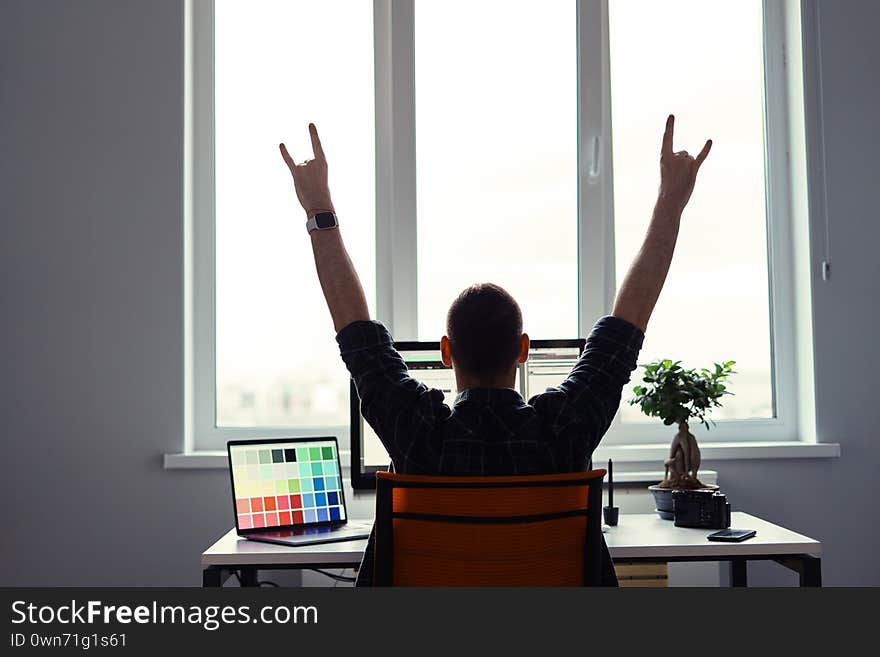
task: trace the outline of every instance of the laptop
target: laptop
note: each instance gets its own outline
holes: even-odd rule
[[[349,521],[345,503],[337,441],[335,437],[310,437],[228,441],[227,447],[237,534],[250,540],[294,546],[368,538],[372,525],[370,521]]]

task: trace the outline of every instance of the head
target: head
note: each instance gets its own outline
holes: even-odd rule
[[[454,367],[459,390],[477,387],[514,387],[517,364],[527,361],[529,346],[529,337],[522,332],[522,315],[517,303],[509,293],[499,286],[487,283],[473,285],[463,291],[452,304],[447,315],[446,335],[441,339],[441,353],[444,365]]]

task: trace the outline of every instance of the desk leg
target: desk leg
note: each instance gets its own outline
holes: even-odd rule
[[[730,560],[730,587],[747,587],[747,560],[740,558],[734,558]]]
[[[822,587],[821,574],[821,558],[810,555],[804,555],[803,560],[803,569],[800,573],[800,587]]]
[[[258,587],[258,571],[256,567],[244,567],[239,570],[241,579],[240,583],[241,587]]]
[[[224,583],[231,573],[227,570],[221,567],[214,566],[210,566],[207,568],[203,569],[203,587],[222,587]]]
[[[210,566],[207,568],[203,569],[203,587],[222,587],[228,578],[234,574],[234,569],[225,568],[221,566]],[[238,569],[241,587],[258,587],[258,569],[252,566],[250,567],[246,566]]]
[[[821,568],[821,558],[811,555],[804,554],[788,557],[782,557],[774,559],[778,563],[798,573],[799,577],[799,585],[802,587],[822,587]]]

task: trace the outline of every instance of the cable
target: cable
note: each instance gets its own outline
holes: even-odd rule
[[[323,575],[335,581],[334,587],[340,582],[354,583],[357,578],[334,573],[313,567],[312,571]],[[281,588],[279,584],[268,580],[257,581],[257,586],[266,586],[270,587]],[[232,570],[231,573],[236,579],[239,585],[242,586],[242,580],[241,575],[238,570]],[[345,572],[346,568],[341,571]]]
[[[355,578],[347,576],[342,575],[338,575],[321,569],[315,568],[309,569],[339,582],[355,582]]]
[[[313,571],[335,580],[339,582],[354,582],[356,578],[333,573],[320,569],[314,568]]]

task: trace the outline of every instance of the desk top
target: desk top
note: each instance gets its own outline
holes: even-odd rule
[[[710,542],[705,537],[716,530],[675,527],[672,521],[660,519],[656,514],[621,514],[618,526],[608,528],[604,535],[612,558],[621,560],[650,558],[665,559],[701,559],[716,557],[720,560],[734,556],[738,557],[803,554],[820,555],[822,543],[746,513],[734,511],[731,515],[731,527],[737,529],[754,529],[757,533],[755,537],[739,543]],[[233,528],[204,552],[201,559],[202,565],[244,566],[301,565],[320,564],[352,567],[359,564],[367,543],[366,539],[292,547],[258,542],[239,538]]]
[[[642,558],[679,559],[716,557],[720,558],[800,554],[821,555],[821,542],[743,512],[732,512],[731,517],[731,528],[757,530],[754,537],[738,543],[707,541],[706,536],[718,530],[676,527],[672,521],[662,519],[656,514],[621,515],[618,526],[609,528],[604,534],[612,559]]]
[[[289,546],[253,541],[239,537],[234,527],[217,541],[202,554],[201,561],[203,566],[217,565],[238,566],[254,565],[268,567],[275,565],[335,565],[339,567],[351,567],[359,565],[367,544],[367,539],[362,539],[298,546]]]

